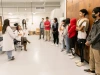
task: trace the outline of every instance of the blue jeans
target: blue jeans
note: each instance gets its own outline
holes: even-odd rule
[[[12,51],[7,51],[8,59],[12,59]]]
[[[70,52],[70,44],[68,35],[65,36],[66,48],[67,52]]]
[[[61,42],[61,48],[62,50],[65,49],[65,45],[64,38]]]

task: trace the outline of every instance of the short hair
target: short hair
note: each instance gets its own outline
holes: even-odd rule
[[[46,17],[46,19],[49,19],[49,17]]]
[[[100,13],[100,7],[95,7],[93,10],[93,11],[96,15],[99,11]]]
[[[58,19],[56,18],[54,18],[55,22],[58,22]]]
[[[80,12],[84,13],[84,16],[88,15],[88,11],[85,9],[81,9]]]

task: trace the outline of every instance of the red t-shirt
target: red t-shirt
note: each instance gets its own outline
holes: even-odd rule
[[[50,30],[50,21],[46,21],[44,22],[45,30]]]

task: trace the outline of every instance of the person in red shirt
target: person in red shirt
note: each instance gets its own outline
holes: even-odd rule
[[[77,22],[75,18],[73,18],[72,20],[71,18],[70,25],[68,28],[68,35],[70,43],[70,47],[72,54],[71,58],[74,58],[75,52],[75,46],[76,34],[76,22]]]
[[[50,22],[48,17],[46,17],[46,21],[44,23],[45,31],[46,41],[50,41],[50,30],[51,26],[50,28]]]

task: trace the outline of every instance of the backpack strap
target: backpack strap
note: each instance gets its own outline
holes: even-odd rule
[[[89,21],[86,17],[80,24],[79,26],[79,21],[80,21],[79,19],[77,23],[78,27],[81,27],[84,22],[86,22],[86,28],[85,26],[84,31],[88,31],[89,25]]]

